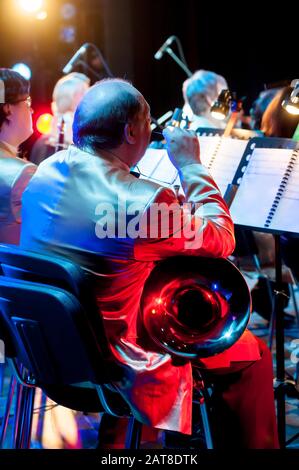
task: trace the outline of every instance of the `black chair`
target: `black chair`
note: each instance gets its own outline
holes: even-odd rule
[[[0,338],[5,341],[6,357],[10,359],[19,385],[17,397],[14,444],[15,448],[28,448],[30,444],[31,425],[35,387],[39,387],[52,399],[59,404],[75,410],[87,412],[103,411],[114,416],[130,417],[126,443],[126,447],[132,449],[139,448],[142,426],[132,415],[128,406],[113,387],[112,382],[122,379],[123,369],[114,360],[106,337],[102,319],[96,304],[93,288],[93,277],[87,274],[78,266],[64,259],[30,252],[8,245],[0,245]],[[2,427],[2,439],[7,425],[12,395],[11,391]]]

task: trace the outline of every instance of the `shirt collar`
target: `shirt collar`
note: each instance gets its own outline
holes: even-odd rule
[[[68,148],[72,151],[74,151],[87,154],[88,156],[92,155],[96,158],[99,158],[114,166],[124,170],[128,172],[130,171],[130,167],[124,162],[116,155],[108,151],[105,155],[99,152],[98,154],[89,152],[78,149],[76,146],[72,145]]]
[[[2,140],[1,142],[0,140],[0,148],[8,153],[10,157],[11,156],[16,157],[18,154],[18,148]]]

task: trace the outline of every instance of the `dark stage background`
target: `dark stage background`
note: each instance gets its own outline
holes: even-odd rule
[[[152,114],[157,117],[166,111],[182,104],[181,87],[186,75],[166,53],[159,62],[154,59],[154,54],[168,36],[175,34],[180,38],[189,68],[193,71],[200,68],[212,70],[225,76],[232,91],[236,91],[240,97],[246,95],[245,110],[265,84],[297,78],[298,72],[297,58],[298,41],[295,22],[296,13],[289,2],[287,11],[269,4],[267,12],[262,13],[259,7],[248,2],[218,5],[213,1],[187,0],[176,2],[169,0],[48,0],[48,18],[44,21],[39,21],[17,13],[10,0],[0,0],[1,9],[0,48],[0,65],[8,67],[19,61],[28,63],[33,70],[32,87],[33,106],[37,114],[48,109],[54,83],[62,75],[61,70],[83,42],[93,42],[98,46],[115,75],[129,79],[142,91],[152,107]],[[64,21],[61,15],[61,8],[66,2],[76,6],[77,12],[73,18]],[[61,36],[64,27],[73,27],[74,42],[67,43]]]

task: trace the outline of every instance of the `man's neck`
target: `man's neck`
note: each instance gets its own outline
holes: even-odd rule
[[[126,152],[122,147],[122,145],[117,148],[112,150],[103,150],[99,151],[99,154],[104,156],[109,157],[109,155],[111,155],[115,157],[128,167],[128,169],[131,167],[128,156],[127,157]]]
[[[19,148],[17,147],[21,144],[12,132],[9,128],[8,130],[6,126],[2,128],[0,132],[0,141],[6,142],[9,145],[15,148]]]

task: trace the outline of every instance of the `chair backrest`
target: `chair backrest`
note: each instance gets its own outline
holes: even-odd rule
[[[38,382],[52,384],[72,384],[78,382],[90,381],[97,384],[108,383],[121,377],[121,370],[114,362],[105,333],[103,322],[95,301],[91,277],[86,275],[80,267],[67,260],[56,257],[25,251],[13,246],[0,245],[0,265],[2,272],[0,279],[0,308],[2,312],[2,323],[9,335],[8,341],[12,347],[8,349],[20,359],[34,374]]]

